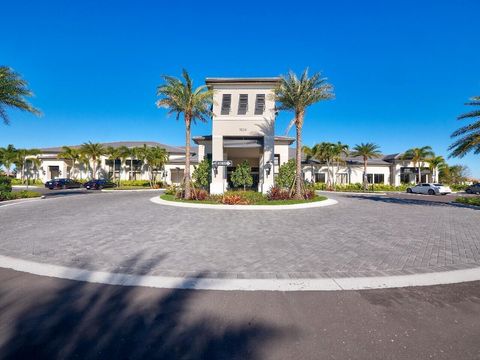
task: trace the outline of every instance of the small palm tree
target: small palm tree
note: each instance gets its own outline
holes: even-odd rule
[[[103,145],[98,143],[92,143],[90,140],[89,142],[82,144],[80,150],[82,154],[92,162],[92,178],[94,179],[96,175],[98,161],[100,160],[101,156],[106,154],[106,151]]]
[[[362,157],[363,161],[364,168],[363,175],[363,183],[364,189],[368,189],[368,181],[367,176],[368,160],[373,158],[377,158],[381,157],[381,153],[379,149],[379,146],[373,143],[362,143],[356,145],[353,149],[352,156],[357,156]]]
[[[148,168],[150,184],[152,188],[155,187],[156,181],[156,176],[158,171],[164,168],[164,166],[168,161],[168,153],[165,149],[158,146],[152,147],[148,147],[144,146],[139,152],[142,159]]]
[[[430,146],[425,146],[420,148],[412,148],[408,150],[403,154],[402,158],[407,159],[412,161],[415,168],[417,168],[418,174],[418,182],[421,182],[421,165],[429,158],[434,157],[434,153]]]
[[[0,66],[0,117],[7,126],[10,123],[6,108],[13,108],[32,113],[36,115],[41,115],[41,112],[29,104],[25,99],[25,97],[33,96],[33,94],[28,88],[27,82],[20,77],[20,75],[15,72],[10,68],[6,66]]]
[[[472,150],[475,155],[480,154],[480,108],[477,109],[459,116],[457,120],[468,119],[477,119],[472,123],[462,127],[454,132],[450,137],[458,139],[448,148],[451,152],[450,157],[462,157]],[[466,105],[480,107],[480,96],[471,97],[471,101],[465,104]]]
[[[16,152],[16,156],[14,162],[16,166],[20,169],[21,179],[23,184],[25,181],[25,169],[27,161],[28,158],[31,157],[35,156],[41,152],[37,149],[17,149]]]
[[[71,163],[71,167],[68,176],[72,178],[74,177],[77,162],[80,160],[80,152],[78,149],[67,146],[63,146],[61,152],[56,156],[60,159],[65,159]]]
[[[111,169],[112,171],[112,178],[113,182],[116,182],[116,178],[115,163],[118,158],[120,158],[121,153],[120,148],[110,146],[106,148],[106,155],[108,155],[108,160],[112,161]]]
[[[204,86],[200,86],[194,89],[192,80],[185,69],[182,73],[183,80],[178,79],[170,76],[163,76],[164,83],[157,88],[157,94],[160,98],[157,102],[157,106],[163,108],[167,108],[169,114],[176,114],[177,121],[183,113],[185,125],[185,170],[184,174],[185,192],[185,199],[191,199],[190,153],[191,131],[191,125],[193,121],[194,125],[198,120],[206,123],[211,115],[211,106],[213,102],[213,91]]]
[[[320,73],[316,73],[310,77],[308,75],[308,69],[305,69],[300,79],[291,70],[287,75],[282,77],[280,83],[275,89],[275,99],[278,104],[278,110],[294,111],[294,123],[296,127],[296,151],[295,198],[299,199],[303,198],[302,189],[302,165],[301,167],[302,131],[306,110],[310,106],[318,102],[331,99],[333,98],[332,87],[330,84],[326,83],[326,79],[322,78]]]
[[[433,183],[438,181],[438,172],[439,168],[445,164],[445,159],[441,156],[433,156],[425,160],[429,163],[429,168],[432,174],[433,179]]]
[[[6,148],[2,148],[1,153],[2,151],[2,163],[5,168],[7,176],[11,176],[11,168],[14,163],[15,163],[16,155],[17,157],[16,152],[17,151],[14,146],[10,144]]]
[[[130,174],[129,178],[130,180],[134,180],[134,160],[136,160],[139,154],[139,148],[135,147],[131,147],[121,146],[119,149],[120,157],[126,160],[126,159],[130,159],[130,166],[129,170]]]
[[[332,160],[336,168],[335,171],[333,178],[334,186],[336,186],[336,177],[338,173],[341,164],[345,164],[345,158],[348,156],[349,152],[349,146],[340,142],[335,143],[337,144],[333,144],[332,150],[333,154]]]
[[[333,184],[333,171],[332,166],[334,158],[335,152],[335,144],[328,142],[323,142],[315,145],[316,151],[316,158],[327,165],[327,178],[326,180],[327,188],[331,188]]]

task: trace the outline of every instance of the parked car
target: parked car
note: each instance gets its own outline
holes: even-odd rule
[[[95,190],[99,190],[105,188],[111,188],[116,187],[115,183],[105,179],[93,179],[83,184],[84,187],[88,190],[94,189]]]
[[[439,183],[422,183],[416,185],[412,187],[407,188],[407,193],[416,193],[421,194],[436,195],[441,194],[443,195],[448,194],[452,192],[450,188],[450,187],[444,185]]]
[[[45,183],[45,188],[47,188],[51,190],[58,189],[64,189],[79,188],[83,187],[81,183],[75,180],[67,178],[61,178],[57,179],[54,179],[50,180]]]
[[[465,192],[469,194],[480,194],[480,183],[476,183],[469,186],[465,189]]]

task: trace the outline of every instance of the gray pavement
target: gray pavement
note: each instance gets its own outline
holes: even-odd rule
[[[85,196],[73,196],[53,198],[0,208],[0,223],[2,230],[0,241],[0,254],[35,261],[84,268],[129,273],[174,276],[196,276],[242,278],[305,278],[394,275],[480,267],[480,211],[435,201],[439,197],[421,198],[393,196],[329,195],[340,201],[337,205],[321,208],[286,211],[225,211],[181,208],[158,205],[148,201],[155,193],[96,193]]]
[[[366,359],[370,360],[407,359],[458,359],[467,360],[480,358],[480,282],[415,288],[332,292],[238,292],[171,290],[111,286],[40,277],[2,269],[0,275],[0,359],[198,359],[267,359]]]

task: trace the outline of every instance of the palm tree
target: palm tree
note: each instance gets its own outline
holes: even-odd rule
[[[42,160],[37,157],[30,157],[32,158],[28,158],[27,161],[30,165],[31,164],[33,172],[34,172],[34,180],[36,181],[38,178],[38,171],[42,164]],[[28,185],[28,182],[27,183]]]
[[[340,166],[340,164],[344,164],[345,162],[345,158],[348,156],[349,152],[349,146],[340,142],[335,143],[337,144],[333,144],[332,150],[333,154],[332,160],[336,167],[336,169],[333,178],[334,186],[336,186],[336,177],[338,173]]]
[[[25,168],[28,158],[31,157],[35,156],[41,152],[37,149],[17,149],[16,152],[16,156],[14,162],[18,169],[19,167],[21,172],[21,178],[23,184],[24,182],[25,172]]]
[[[76,165],[79,160],[81,155],[79,150],[78,149],[67,146],[63,146],[62,148],[62,152],[61,152],[56,156],[61,159],[65,159],[71,162],[71,167],[68,176],[72,178],[74,177],[75,169],[76,169]]]
[[[183,80],[178,79],[170,76],[163,76],[164,83],[157,88],[157,94],[160,98],[157,102],[157,107],[167,108],[169,114],[175,113],[177,121],[183,113],[185,125],[185,170],[184,174],[185,192],[185,199],[191,199],[190,153],[191,131],[191,125],[193,121],[194,125],[198,120],[206,123],[211,115],[211,106],[213,102],[213,90],[203,85],[194,89],[192,81],[187,71],[183,70],[182,74]]]
[[[87,143],[82,144],[80,149],[81,153],[90,160],[91,160],[92,164],[93,173],[92,174],[92,178],[94,179],[96,175],[97,168],[97,164],[100,159],[102,155],[105,155],[106,151],[103,145],[98,143],[93,143],[90,141]]]
[[[320,73],[316,73],[310,77],[308,75],[308,68],[304,70],[301,77],[297,78],[296,74],[291,71],[287,75],[282,77],[280,83],[274,90],[275,96],[275,101],[279,104],[278,109],[281,110],[294,111],[294,121],[296,128],[296,154],[295,199],[303,199],[302,188],[302,168],[301,163],[302,135],[302,131],[306,110],[310,106],[321,101],[333,98],[332,87],[330,84],[326,83],[326,79],[322,78]]]
[[[10,68],[6,66],[0,66],[0,117],[7,126],[10,122],[6,110],[8,107],[32,113],[36,115],[41,115],[41,112],[30,105],[25,99],[25,97],[33,96],[33,94],[28,88],[27,82],[20,77],[20,75],[15,72]]]
[[[433,156],[425,160],[429,163],[429,168],[432,174],[433,180],[432,178],[433,183],[438,181],[438,169],[445,164],[445,159],[441,156]]]
[[[316,149],[316,158],[323,163],[325,163],[327,167],[327,175],[326,182],[327,188],[331,189],[333,178],[333,172],[332,165],[334,157],[334,150],[335,144],[328,142],[323,142],[315,145]]]
[[[421,182],[421,165],[429,158],[434,157],[434,153],[430,146],[425,146],[420,148],[412,148],[406,151],[402,156],[403,159],[407,159],[412,161],[415,168],[417,168],[418,174],[418,182]]]
[[[448,148],[451,152],[450,157],[459,157],[461,158],[471,151],[475,154],[480,154],[480,109],[477,109],[461,115],[457,118],[458,120],[465,119],[473,119],[477,118],[477,120],[470,124],[462,127],[454,132],[451,136],[453,138],[459,138]],[[480,106],[480,96],[471,97],[471,101],[465,104],[471,106]]]
[[[302,151],[305,155],[307,164],[309,162],[310,162],[311,168],[311,180],[312,184],[315,180],[314,173],[314,164],[312,160],[315,159],[316,159],[316,150],[317,150],[315,146],[311,147],[305,145],[303,146],[302,147]]]
[[[14,163],[17,155],[16,156],[16,151],[17,151],[14,146],[10,144],[6,148],[2,148],[2,161],[3,165],[5,168],[7,176],[11,176],[11,167]]]
[[[373,158],[377,158],[381,157],[381,152],[380,154],[379,146],[373,143],[362,143],[356,145],[353,149],[352,156],[357,156],[362,157],[363,161],[364,168],[363,175],[363,183],[364,189],[368,188],[367,170],[368,164],[368,160]]]
[[[140,148],[134,147],[121,146],[119,149],[120,157],[125,159],[129,158],[130,160],[130,170],[129,168],[130,176],[130,180],[134,180],[134,159],[135,161],[138,155],[139,149]]]
[[[116,179],[116,174],[115,163],[118,158],[120,158],[121,154],[121,149],[117,147],[108,146],[106,149],[106,155],[108,155],[108,159],[112,162],[111,168],[112,172],[112,179],[114,183]]]
[[[144,147],[139,149],[139,156],[146,165],[148,169],[149,175],[150,186],[153,188],[156,182],[156,171],[163,168],[168,161],[168,153],[165,149],[158,146],[152,147],[147,147],[145,144]]]

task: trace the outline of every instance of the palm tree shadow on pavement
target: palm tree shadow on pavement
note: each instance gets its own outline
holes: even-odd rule
[[[15,273],[8,280],[3,280],[0,289],[0,354],[2,359],[210,359],[257,359],[273,339],[285,336],[294,330],[286,330],[267,324],[245,320],[232,320],[205,310],[205,297],[197,290],[158,289],[105,285],[78,281],[62,280],[25,275],[27,281],[18,280],[19,275]],[[132,266],[133,259],[128,259],[128,265]],[[23,288],[19,291],[19,282]]]

